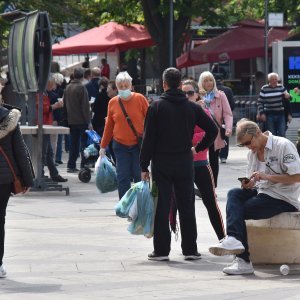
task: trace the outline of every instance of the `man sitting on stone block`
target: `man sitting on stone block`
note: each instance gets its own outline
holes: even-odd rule
[[[299,210],[300,204],[298,199],[300,194],[300,160],[296,148],[292,142],[285,138],[272,135],[269,131],[262,133],[257,124],[246,119],[242,119],[237,124],[236,133],[238,145],[242,147],[246,146],[250,150],[248,154],[248,179],[242,179],[241,188],[231,189],[228,193],[228,197],[226,210],[227,232],[227,236],[216,245],[209,248],[209,250],[212,254],[220,256],[227,255],[237,255],[232,264],[224,268],[223,272],[230,275],[251,274],[254,272],[249,253],[245,220],[252,219],[256,220],[261,219],[267,219],[284,212],[294,212]]]

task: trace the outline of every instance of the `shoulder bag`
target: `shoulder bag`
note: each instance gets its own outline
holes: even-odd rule
[[[1,151],[3,155],[6,160],[13,175],[14,180],[13,182],[13,186],[12,193],[15,194],[23,193],[26,188],[22,181],[20,177],[16,175],[16,174],[11,163],[11,162],[1,146],[0,147],[0,153]]]
[[[141,149],[142,139],[142,137],[138,135],[138,134],[130,118],[127,113],[123,104],[120,98],[119,99],[118,98],[119,104],[126,119],[130,127],[137,139],[138,143],[139,149]]]
[[[211,115],[211,116],[217,126],[220,130],[220,135],[223,140],[225,140],[226,137],[225,132],[226,134],[226,129],[218,123],[218,122],[212,114]]]

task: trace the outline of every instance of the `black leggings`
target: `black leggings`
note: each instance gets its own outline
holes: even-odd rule
[[[220,149],[216,150],[214,150],[214,144],[212,144],[209,148],[209,162],[213,173],[214,183],[215,187],[217,187],[218,176],[219,170],[219,159]]]
[[[212,170],[209,164],[205,166],[198,166],[194,168],[194,182],[199,190],[201,194],[203,202],[208,212],[209,218],[219,240],[223,239],[225,236],[225,232],[222,215],[218,206],[216,197],[215,192],[214,182]]]
[[[0,184],[0,231],[0,266],[1,266],[3,262],[2,262],[4,254],[4,249],[5,231],[5,223],[6,209],[7,205],[11,192],[12,184]]]

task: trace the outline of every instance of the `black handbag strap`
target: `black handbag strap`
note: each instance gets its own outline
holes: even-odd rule
[[[212,118],[220,130],[221,130],[222,127],[221,126],[218,122],[213,115],[214,114],[210,114]]]
[[[120,98],[118,98],[119,104],[126,119],[130,127],[134,134],[137,138],[139,137],[137,132],[130,118],[127,113],[123,104]]]

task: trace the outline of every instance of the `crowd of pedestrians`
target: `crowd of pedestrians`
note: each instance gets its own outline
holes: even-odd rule
[[[244,119],[236,124],[237,142],[250,150],[249,155],[248,180],[243,180],[241,188],[228,191],[226,214],[226,230],[218,204],[216,192],[219,170],[219,161],[225,163],[228,156],[229,138],[232,134],[234,101],[232,91],[223,85],[222,79],[207,71],[201,73],[198,82],[191,79],[182,80],[181,72],[175,68],[168,68],[162,73],[163,92],[158,99],[149,104],[145,96],[134,91],[131,77],[127,71],[119,72],[114,81],[109,81],[110,71],[106,59],[101,59],[102,67],[89,69],[79,68],[75,69],[68,83],[60,73],[51,74],[43,98],[43,124],[62,125],[70,128],[70,136],[64,140],[68,150],[67,173],[77,173],[88,164],[83,152],[87,144],[86,130],[95,130],[101,137],[99,156],[110,155],[116,164],[119,200],[128,191],[132,183],[151,179],[156,182],[158,189],[158,199],[154,225],[153,251],[148,256],[148,260],[167,261],[171,250],[171,232],[169,223],[170,201],[174,193],[180,224],[182,253],[186,260],[196,260],[202,258],[197,248],[197,228],[195,212],[195,184],[207,210],[210,221],[218,239],[219,243],[208,249],[212,254],[219,255],[233,254],[237,256],[231,265],[222,270],[228,274],[252,274],[254,270],[250,260],[245,223],[245,219],[261,219],[271,217],[282,212],[290,212],[299,210],[300,181],[300,160],[295,146],[284,137],[285,133],[284,101],[288,101],[290,97],[285,88],[278,83],[279,79],[278,74],[272,72],[268,77],[269,83],[262,87],[259,97],[257,118],[265,123],[267,131],[263,132],[255,122]],[[16,108],[0,106],[0,136],[0,145],[9,156],[18,175],[23,179],[25,193],[33,184],[33,171],[30,164],[30,158],[18,126],[19,112]],[[51,179],[56,182],[68,181],[59,174],[57,166],[62,163],[63,136],[43,135],[43,151],[42,156],[43,168],[47,166]],[[0,228],[0,260],[3,257],[5,212],[8,200],[12,191],[13,175],[3,154],[0,150]],[[6,273],[1,260],[0,265],[0,277],[5,277]],[[81,160],[78,168],[77,161],[81,154]]]

